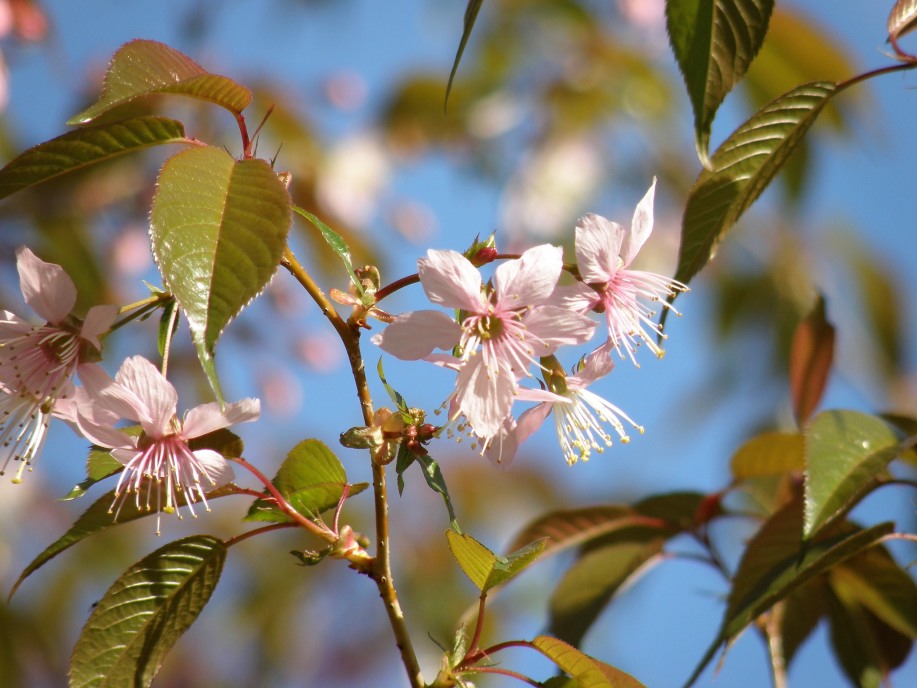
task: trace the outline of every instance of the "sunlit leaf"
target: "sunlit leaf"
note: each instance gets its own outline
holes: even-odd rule
[[[64,174],[132,152],[167,143],[187,143],[182,123],[175,120],[159,117],[145,116],[71,131],[28,149],[0,169],[0,198],[4,198],[18,191]]]
[[[468,0],[464,17],[463,27],[463,31],[448,81],[445,98],[445,102],[448,102],[449,97],[459,64],[481,7],[483,4],[483,0]]]
[[[116,519],[113,508],[116,493],[112,490],[101,497],[82,514],[64,534],[33,559],[20,575],[10,592],[10,598],[26,578],[59,554],[86,538],[109,528],[143,518],[158,515],[157,511],[147,508],[145,497],[140,501],[129,495],[120,505]],[[208,503],[218,498],[239,493],[239,488],[233,484],[227,484],[207,493],[206,498]],[[176,509],[187,506],[186,491],[177,493]],[[203,508],[199,501],[192,504]]]
[[[813,419],[806,431],[805,539],[809,538],[828,522],[840,514],[845,513],[875,482],[877,476],[898,453],[898,437],[891,427],[879,418],[858,412],[841,410],[822,412]]]
[[[695,181],[690,191],[682,222],[682,237],[676,278],[686,284],[713,258],[717,245],[749,206],[753,203],[769,184],[835,92],[835,84],[827,82],[815,82],[799,86],[770,103],[739,127],[713,154],[709,169],[704,169]]]
[[[196,535],[168,544],[149,555],[127,570],[111,587],[94,608],[75,645],[69,671],[69,688],[114,688],[124,686],[149,688],[166,655],[176,641],[192,624],[208,601],[219,580],[226,554],[225,544],[219,539],[206,535]]]
[[[316,439],[306,439],[297,444],[287,455],[272,482],[283,497],[300,513],[308,517],[313,517],[337,505],[347,488],[348,497],[359,493],[366,489],[367,483],[348,486],[346,473],[338,457],[323,443]],[[291,519],[269,499],[258,499],[251,505],[245,521],[287,522]]]
[[[105,77],[100,98],[96,103],[69,120],[68,125],[87,123],[104,113],[139,97],[159,93],[170,93],[188,96],[212,102],[238,114],[251,102],[251,94],[249,90],[229,78],[209,73],[202,67],[180,52],[160,42],[137,39],[124,44],[113,56]]]
[[[584,553],[567,571],[552,594],[549,607],[550,615],[549,631],[559,638],[575,646],[579,645],[584,635],[618,590],[650,562],[656,559],[662,550],[664,539],[658,538],[647,542],[618,542]]]
[[[169,159],[161,170],[151,212],[151,235],[153,251],[165,283],[180,305],[189,323],[202,365],[217,396],[221,397],[213,363],[213,347],[225,327],[267,284],[279,264],[291,221],[291,203],[289,193],[265,161],[256,159],[236,160],[220,148],[204,147],[186,150]]]
[[[776,513],[766,522],[748,544],[737,569],[720,630],[716,638],[685,685],[692,686],[722,643],[729,644],[754,620],[795,589],[836,565],[876,544],[895,529],[893,522],[883,523],[867,529],[860,529],[848,524],[826,529],[805,546],[801,539],[802,521],[802,506],[799,500],[792,502]]]
[[[340,259],[348,273],[352,282],[362,296],[363,290],[361,282],[354,270],[350,250],[343,238],[336,232],[329,227],[316,216],[302,208],[294,205],[292,208],[295,212],[309,221],[321,234],[326,243]]]
[[[446,530],[446,536],[450,550],[464,572],[480,591],[484,591],[486,583],[498,556],[472,537],[466,534],[459,534],[452,530]]]
[[[768,432],[753,437],[740,447],[731,459],[730,467],[734,478],[739,481],[766,476],[783,474],[793,471],[801,472],[805,469],[804,436],[796,433]]]
[[[694,111],[696,147],[699,158],[707,164],[710,130],[715,113],[725,97],[742,77],[763,43],[774,2],[770,0],[668,0],[666,4],[667,26],[672,49],[684,78]]]
[[[897,0],[889,15],[887,25],[889,37],[895,42],[902,36],[914,30],[917,26],[917,0]]]
[[[550,659],[561,669],[574,679],[578,688],[644,688],[643,684],[628,674],[616,668],[599,661],[581,652],[572,646],[556,638],[548,636],[538,636],[531,641],[535,648]]]
[[[821,400],[833,360],[835,337],[835,329],[827,319],[824,298],[820,296],[815,306],[797,328],[792,341],[789,362],[789,378],[795,418],[800,428],[804,425]]]
[[[91,486],[123,470],[124,465],[112,456],[109,450],[95,447],[90,450],[87,460],[87,475],[86,479],[75,485],[67,495],[60,500],[67,501],[83,496]]]

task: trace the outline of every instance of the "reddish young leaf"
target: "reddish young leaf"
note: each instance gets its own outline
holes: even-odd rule
[[[826,317],[825,302],[823,296],[819,296],[817,303],[798,327],[794,335],[791,347],[789,362],[790,385],[795,418],[800,428],[804,425],[817,406],[822,396],[833,360],[835,339],[835,329]]]

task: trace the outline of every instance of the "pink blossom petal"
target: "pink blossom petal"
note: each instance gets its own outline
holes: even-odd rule
[[[506,419],[499,433],[495,436],[488,439],[484,451],[484,455],[497,467],[505,470],[509,468],[515,458],[520,442],[517,436],[515,419],[510,415]]]
[[[116,382],[135,394],[147,411],[138,419],[147,435],[156,440],[172,431],[171,420],[176,415],[177,405],[177,393],[175,389],[151,362],[139,355],[125,359],[115,378]],[[145,409],[135,409],[139,412]]]
[[[470,359],[458,374],[456,382],[455,399],[459,408],[476,435],[480,437],[494,437],[498,432],[506,417],[510,414],[516,387],[515,381],[509,373],[495,372],[489,371],[483,361],[481,356]]]
[[[108,331],[118,314],[118,307],[115,305],[98,305],[89,309],[85,318],[81,331],[81,337],[91,343],[97,350],[101,350],[101,344],[98,337]]]
[[[461,327],[450,317],[439,311],[422,310],[410,312],[397,317],[383,331],[372,338],[373,342],[387,352],[403,360],[415,360],[420,359],[432,353],[434,349],[450,350],[460,341]]]
[[[556,306],[579,313],[587,313],[603,300],[600,294],[583,282],[576,282],[575,284],[558,286],[547,303]]]
[[[587,284],[598,284],[612,281],[618,269],[620,250],[626,231],[621,225],[594,214],[590,214],[580,218],[575,228],[575,241],[577,260],[577,266],[583,281]]]
[[[104,447],[112,449],[129,449],[135,447],[137,439],[122,432],[113,427],[113,422],[117,421],[105,407],[94,406],[90,404],[79,404],[75,406],[74,420],[81,434],[95,444]]]
[[[52,324],[59,324],[72,310],[76,303],[77,295],[75,286],[72,280],[60,266],[42,261],[28,247],[21,247],[17,252],[17,266],[20,277],[20,285],[26,303],[40,316]]]
[[[586,387],[597,380],[611,373],[615,364],[610,354],[612,347],[607,343],[597,349],[587,356],[583,363],[583,368],[574,375],[567,378],[567,382],[568,388],[575,389],[581,389]]]
[[[517,441],[520,445],[525,441],[538,429],[539,429],[553,409],[553,403],[541,403],[523,412],[520,416],[516,428]],[[563,403],[569,403],[569,400],[564,398]]]
[[[624,266],[629,266],[652,232],[654,219],[653,209],[656,180],[655,176],[650,188],[636,207],[630,231],[625,234],[621,247],[620,254]]]
[[[545,244],[524,251],[519,259],[507,261],[499,266],[494,273],[494,285],[498,303],[503,308],[516,310],[525,306],[537,305],[547,300],[554,290],[561,273],[563,260],[561,248]]]
[[[249,398],[225,405],[225,409],[221,410],[219,403],[213,402],[198,406],[188,411],[185,415],[182,431],[182,435],[186,440],[202,436],[219,429],[235,424],[257,420],[260,416],[260,400]]]
[[[460,253],[448,250],[432,250],[428,250],[427,258],[418,260],[418,274],[426,295],[431,302],[449,308],[457,308],[476,313],[482,309],[481,280],[480,272]]]
[[[527,341],[534,345],[538,342],[534,355],[539,357],[551,354],[561,345],[574,345],[583,343],[589,340],[595,332],[596,324],[593,320],[583,314],[553,306],[542,306],[533,309],[526,314],[522,320],[528,333]]]
[[[193,451],[193,454],[206,474],[206,479],[202,479],[200,482],[202,488],[206,492],[210,490],[227,484],[233,480],[234,474],[231,464],[221,455],[215,451],[207,449]]]

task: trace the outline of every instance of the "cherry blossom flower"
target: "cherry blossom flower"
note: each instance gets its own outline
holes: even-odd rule
[[[628,269],[653,229],[653,206],[656,178],[637,207],[629,230],[601,216],[589,214],[579,219],[575,229],[575,244],[578,268],[582,282],[573,287],[558,289],[556,296],[561,304],[581,312],[593,310],[604,313],[609,333],[609,343],[622,357],[626,355],[636,365],[635,352],[640,343],[644,343],[659,358],[665,353],[657,343],[657,339],[665,339],[653,317],[658,313],[646,305],[645,301],[660,303],[678,314],[665,299],[688,289],[684,284],[656,273]]]
[[[0,475],[4,474],[10,461],[21,462],[12,482],[21,482],[23,471],[31,467],[42,448],[52,416],[56,415],[56,405],[72,393],[74,376],[95,367],[101,347],[99,337],[109,329],[117,314],[117,307],[111,304],[92,307],[82,321],[70,314],[76,303],[77,295],[74,283],[60,266],[42,261],[26,247],[17,250],[17,263],[22,294],[27,304],[46,322],[36,326],[5,310],[0,310]]]
[[[430,250],[426,258],[418,261],[418,274],[427,297],[434,304],[459,310],[458,323],[443,312],[423,310],[407,313],[397,317],[382,333],[373,337],[373,341],[387,352],[405,360],[430,359],[434,349],[452,350],[456,356],[458,372],[453,400],[475,434],[486,438],[497,434],[509,413],[518,387],[517,382],[541,357],[553,354],[559,346],[584,342],[593,335],[595,324],[583,315],[547,302],[553,293],[562,268],[561,248],[543,245],[526,250],[520,258],[507,261],[496,268],[492,285],[483,285],[480,273],[466,257],[456,251]]]
[[[608,348],[602,347],[585,358],[576,373],[568,376],[558,366],[546,374],[549,390],[520,390],[518,397],[523,400],[545,400],[521,414],[517,422],[507,422],[499,435],[492,439],[484,453],[497,464],[507,464],[512,461],[519,446],[538,429],[552,412],[560,445],[567,463],[571,465],[580,460],[587,461],[593,452],[601,453],[612,444],[612,435],[605,427],[610,427],[624,443],[630,442],[622,419],[643,435],[644,429],[619,408],[586,388],[612,371],[614,365]]]
[[[193,502],[200,501],[209,512],[206,492],[231,482],[233,473],[230,463],[219,453],[210,449],[190,449],[189,441],[233,424],[256,420],[260,414],[260,402],[256,399],[247,399],[227,405],[222,410],[217,402],[204,404],[186,412],[182,421],[177,418],[177,392],[152,363],[138,355],[124,361],[113,381],[96,376],[84,380],[85,392],[71,405],[73,417],[81,433],[95,444],[112,450],[112,455],[125,466],[117,485],[112,509],[116,516],[128,495],[134,494],[137,508],[172,514],[183,500],[194,517]],[[142,430],[138,437],[115,427],[121,418],[138,422]],[[157,535],[161,531],[157,517]]]

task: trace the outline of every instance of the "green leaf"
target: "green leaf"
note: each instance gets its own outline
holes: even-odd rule
[[[354,271],[350,250],[346,243],[342,237],[313,214],[298,206],[293,205],[292,208],[295,212],[308,220],[321,234],[328,246],[332,249],[342,262],[358,292],[362,297],[363,293],[363,287],[361,281]]]
[[[251,102],[251,91],[228,78],[209,73],[195,62],[180,52],[162,43],[149,40],[133,40],[123,45],[113,56],[106,73],[100,100],[68,121],[72,125],[86,123],[114,108],[146,95],[171,93],[202,99],[219,105],[238,115]]]
[[[819,414],[813,419],[806,432],[806,452],[805,519],[804,536],[807,540],[827,523],[850,508],[875,484],[877,476],[898,453],[898,437],[892,428],[880,418],[853,411],[828,411]]]
[[[444,477],[438,464],[433,458],[428,455],[415,454],[416,461],[422,468],[425,481],[430,488],[442,496],[449,516],[451,529],[457,533],[461,532],[445,481]]]
[[[480,591],[485,592],[485,585],[496,561],[497,556],[485,546],[467,534],[460,534],[452,530],[446,530],[446,536],[450,550],[464,572]]]
[[[722,643],[729,644],[753,621],[794,590],[843,561],[875,545],[886,535],[894,531],[894,524],[890,522],[880,524],[867,529],[860,529],[848,523],[824,530],[806,547],[800,538],[802,523],[802,504],[795,500],[773,515],[749,542],[738,566],[720,630],[716,638],[687,682],[687,687],[694,683]]]
[[[128,494],[118,509],[116,518],[113,509],[116,491],[112,490],[101,497],[84,512],[64,534],[33,559],[20,575],[11,590],[9,596],[11,598],[23,581],[34,572],[59,554],[88,537],[104,530],[146,517],[159,516],[158,512],[147,509],[145,499],[138,504],[138,500]],[[206,494],[206,502],[225,496],[239,493],[239,488],[232,483],[220,487]],[[178,492],[176,503],[176,510],[187,505],[186,491]]]
[[[773,0],[668,0],[666,4],[667,26],[672,49],[684,78],[694,111],[696,148],[699,158],[707,166],[710,132],[715,113],[727,94],[742,77],[763,43],[774,4]]]
[[[748,207],[753,203],[773,179],[837,89],[835,84],[827,82],[815,82],[799,86],[768,104],[744,123],[717,149],[710,161],[710,168],[702,171],[691,188],[683,217],[681,247],[675,279],[687,284],[713,257],[718,244]]]
[[[857,602],[845,584],[833,587],[833,594],[829,596],[828,614],[831,645],[838,662],[852,684],[864,688],[878,688],[887,683],[888,672],[904,663],[912,647],[914,641],[886,625]]]
[[[469,39],[480,9],[483,4],[483,0],[468,0],[465,11],[463,31],[448,81],[444,102],[448,103],[449,97],[459,64]]]
[[[0,170],[0,199],[26,188],[67,173],[135,151],[162,144],[173,143],[188,143],[181,122],[161,117],[144,116],[112,123],[78,129],[32,147],[11,161]]]
[[[577,688],[644,688],[643,684],[628,674],[587,655],[559,639],[548,636],[538,636],[532,640],[532,644],[535,648],[554,662],[561,669],[572,677],[576,682]]]
[[[384,374],[382,357],[380,357],[377,366],[377,373],[387,393],[402,415],[406,423],[412,423],[413,419],[410,414],[408,405],[404,398],[399,392],[389,385]]]
[[[61,498],[61,501],[68,501],[83,496],[91,486],[123,470],[124,465],[111,455],[110,450],[94,447],[90,450],[87,460],[87,478],[73,487],[67,495]]]
[[[752,438],[740,447],[731,459],[731,471],[736,482],[765,476],[780,475],[795,471],[801,472],[805,469],[804,437],[798,433],[766,432]]]
[[[299,513],[312,518],[338,504],[348,484],[345,470],[337,456],[323,443],[316,439],[306,439],[297,444],[287,455],[272,482],[279,492]],[[244,520],[249,521],[286,522],[291,519],[268,499],[258,499],[252,505]],[[357,494],[367,488],[367,483],[349,486],[348,497]]]
[[[220,148],[202,147],[187,150],[172,157],[162,168],[151,210],[151,235],[153,251],[165,283],[185,313],[204,369],[217,396],[221,399],[213,363],[213,348],[223,329],[267,284],[280,262],[291,220],[291,203],[289,193],[265,161],[256,159],[236,160]]]
[[[584,553],[565,574],[552,594],[549,607],[550,615],[549,631],[557,637],[575,646],[579,645],[584,635],[618,590],[649,563],[657,559],[662,551],[664,539],[658,538],[648,542],[634,541],[618,542]]]
[[[848,592],[848,596],[898,632],[912,639],[917,638],[917,585],[908,573],[900,567],[884,547],[876,547],[861,553],[833,569],[831,573],[832,584],[836,588],[843,586]]]
[[[815,306],[797,328],[792,341],[789,363],[790,386],[795,418],[800,427],[804,425],[821,400],[833,360],[835,337],[835,329],[827,319],[824,298],[820,295]]]
[[[208,535],[196,535],[168,544],[149,555],[127,570],[104,595],[92,612],[74,648],[69,671],[69,688],[114,688],[124,686],[149,688],[166,655],[179,637],[190,627],[209,600],[220,578],[227,551],[223,541]]]
[[[543,551],[546,543],[544,539],[532,542],[504,557],[491,552],[488,548],[469,535],[460,533],[449,529],[446,534],[449,547],[462,569],[473,583],[481,590],[482,594],[499,585],[506,583],[517,575],[536,559]]]
[[[895,41],[902,36],[917,28],[917,0],[898,0],[892,9],[888,18],[887,26],[890,39]]]

